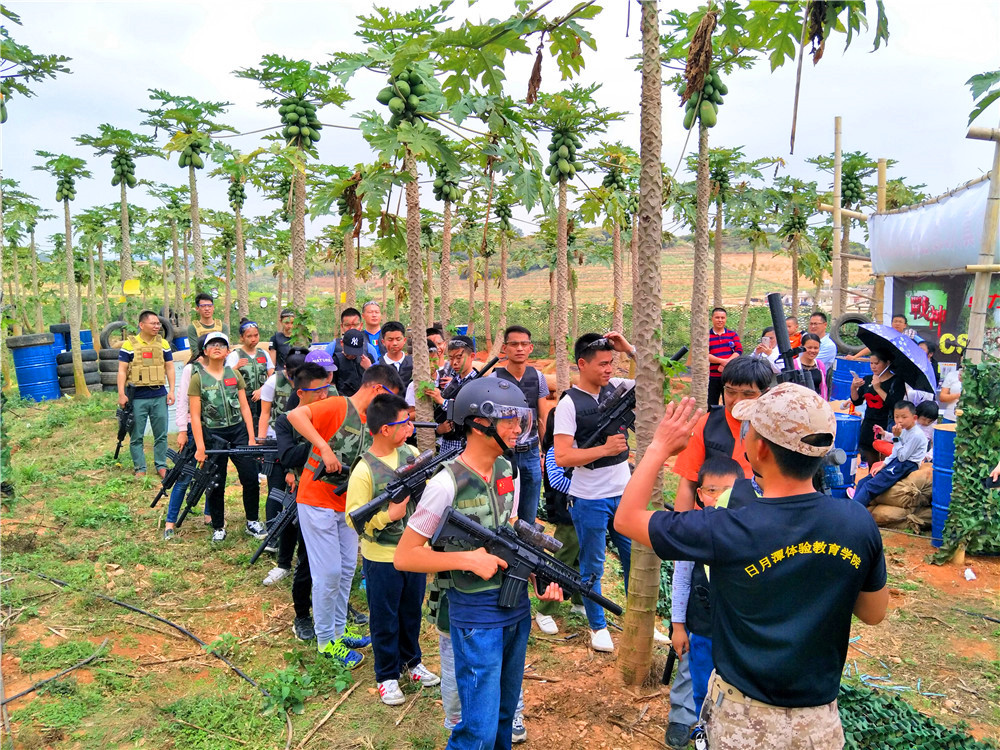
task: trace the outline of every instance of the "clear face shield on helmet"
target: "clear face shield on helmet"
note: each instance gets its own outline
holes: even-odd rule
[[[495,403],[491,401],[485,401],[480,405],[479,410],[480,415],[490,420],[493,424],[497,435],[509,449],[519,445],[527,444],[531,437],[531,430],[533,422],[533,413],[530,408],[504,405]]]

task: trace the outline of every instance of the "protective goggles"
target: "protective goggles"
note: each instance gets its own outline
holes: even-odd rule
[[[532,439],[531,432],[534,416],[532,410],[527,407],[519,407],[497,404],[491,401],[485,401],[479,405],[479,414],[483,417],[490,419],[496,427],[500,436],[509,447],[526,444]],[[511,430],[517,433],[512,446],[507,437],[511,435],[507,430]]]
[[[591,342],[583,347],[584,351],[596,350],[597,351],[604,351],[613,350],[614,346],[610,340],[604,336]]]
[[[460,339],[452,339],[448,342],[447,347],[449,350],[453,350],[461,348],[471,349],[470,343]]]

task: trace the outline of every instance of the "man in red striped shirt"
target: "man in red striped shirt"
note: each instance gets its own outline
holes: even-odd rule
[[[727,317],[727,311],[721,307],[717,307],[712,310],[712,327],[709,333],[709,359],[710,365],[708,395],[708,405],[712,406],[720,403],[722,393],[721,374],[727,362],[743,353],[743,349],[738,334],[726,327]]]

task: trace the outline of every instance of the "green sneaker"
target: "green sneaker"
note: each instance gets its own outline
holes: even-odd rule
[[[342,638],[328,642],[322,647],[318,649],[319,654],[326,658],[335,659],[351,670],[359,666],[364,660],[364,655],[359,652],[347,647]]]
[[[371,644],[371,637],[367,635],[363,635],[349,624],[345,628],[345,632],[341,639],[346,647],[353,649],[358,649],[366,647]]]

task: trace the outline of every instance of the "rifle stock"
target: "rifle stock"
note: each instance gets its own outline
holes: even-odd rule
[[[133,404],[134,390],[134,386],[126,386],[126,396],[127,400],[126,405],[117,409],[116,414],[118,422],[117,443],[114,455],[116,461],[119,457],[121,448],[126,436],[129,434],[134,424],[134,408]]]
[[[156,506],[161,499],[185,473],[192,477],[195,471],[189,466],[194,458],[196,447],[193,440],[189,440],[179,452],[168,449],[168,457],[174,461],[174,466],[167,472],[162,481],[160,489],[150,506],[151,508]]]
[[[249,560],[249,564],[253,565],[268,547],[275,547],[289,524],[297,522],[297,504],[295,500],[295,493],[287,490],[282,490],[275,488],[269,492],[268,499],[282,504],[282,509],[271,522],[266,536]]]

